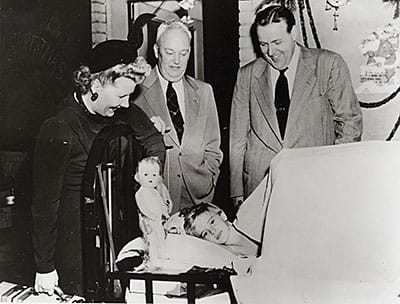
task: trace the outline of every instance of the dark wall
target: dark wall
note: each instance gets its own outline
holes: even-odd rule
[[[236,78],[237,71],[239,67],[239,16],[238,1],[228,0],[220,0],[216,1],[206,0],[201,3],[203,4],[204,49],[205,75],[205,80],[213,86],[219,114],[222,136],[222,149],[224,153],[224,160],[221,169],[221,175],[217,187],[216,200],[222,200],[221,203],[229,196],[229,158],[228,154],[229,140],[229,120],[232,94]]]
[[[9,194],[12,187],[15,197],[15,206],[7,207],[10,212],[10,227],[0,230],[0,281],[4,280],[32,286],[33,282],[34,267],[31,240],[31,219],[30,212],[31,190],[31,154],[39,127],[43,120],[56,110],[57,105],[65,96],[71,86],[71,73],[91,46],[91,23],[90,0],[0,0],[0,144],[0,207],[4,207],[4,196]]]
[[[0,61],[1,66],[0,85],[0,150],[28,151],[32,149],[35,137],[42,121],[54,111],[58,102],[66,95],[71,85],[71,73],[81,60],[81,58],[91,47],[91,21],[90,0],[1,0],[1,38]]]
[[[222,126],[227,127],[229,122],[229,112],[232,94],[237,72],[239,65],[239,18],[238,1],[226,0],[219,0],[217,1],[203,1],[204,48],[205,76],[206,81],[213,85],[214,90]]]

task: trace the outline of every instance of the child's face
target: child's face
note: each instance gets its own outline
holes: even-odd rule
[[[158,164],[146,163],[140,163],[139,166],[138,170],[137,177],[139,184],[143,187],[149,187],[153,188],[157,186],[157,185],[160,181],[161,178],[160,173],[160,169]]]
[[[230,228],[226,221],[218,214],[214,212],[210,211],[205,211],[196,217],[193,223],[193,228],[196,235],[201,238],[218,244],[224,244],[228,241],[230,232]]]

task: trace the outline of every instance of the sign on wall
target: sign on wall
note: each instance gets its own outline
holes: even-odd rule
[[[361,41],[360,49],[365,61],[360,67],[360,85],[356,90],[357,93],[390,93],[396,90],[400,84],[400,57],[399,46],[400,22],[397,20],[384,25],[378,28]]]

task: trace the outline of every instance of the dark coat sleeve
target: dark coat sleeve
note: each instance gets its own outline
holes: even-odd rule
[[[136,138],[144,147],[146,156],[158,156],[162,164],[164,164],[165,158],[165,146],[164,142],[163,137],[159,131],[155,128],[153,124],[143,110],[136,105],[132,104],[129,109],[127,109],[120,118],[132,128],[134,132],[134,135]]]
[[[57,230],[56,225],[60,200],[66,168],[70,155],[71,148],[70,129],[62,121],[55,118],[51,118],[44,123],[41,128],[36,143],[34,156],[33,179],[33,199],[32,204],[33,226],[33,240],[35,259],[38,273],[44,273],[49,272],[55,269],[54,260],[57,236]]]

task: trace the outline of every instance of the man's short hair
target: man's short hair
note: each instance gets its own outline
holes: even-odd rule
[[[278,23],[286,20],[287,28],[287,32],[290,33],[293,28],[295,24],[295,18],[293,14],[290,10],[283,6],[273,4],[275,5],[270,5],[264,8],[261,6],[257,11],[255,19],[250,28],[250,34],[251,40],[256,57],[263,57],[263,53],[260,46],[260,43],[257,31],[258,26],[265,26],[272,23]]]
[[[159,45],[160,40],[162,36],[166,31],[174,29],[179,29],[186,33],[190,41],[192,37],[192,35],[190,31],[186,25],[183,22],[175,20],[170,20],[172,21],[167,21],[163,23],[158,27],[157,31],[156,40],[156,44]]]
[[[254,23],[256,27],[259,26],[265,26],[272,23],[278,23],[282,21],[285,21],[287,25],[287,32],[290,33],[292,29],[295,24],[295,18],[293,14],[289,9],[284,6],[278,5],[271,5],[258,12],[256,15]]]

